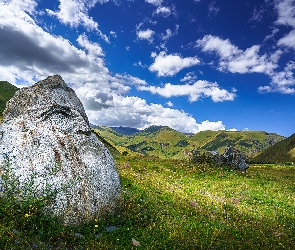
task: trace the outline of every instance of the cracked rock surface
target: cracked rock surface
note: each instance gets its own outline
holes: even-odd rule
[[[46,212],[52,215],[56,215],[62,219],[65,224],[79,224],[100,216],[114,211],[118,203],[121,189],[119,177],[114,161],[108,150],[90,129],[88,119],[82,104],[74,92],[63,80],[59,75],[55,75],[38,82],[30,87],[20,89],[8,103],[3,115],[3,122],[0,126],[0,192],[5,192],[9,188],[15,190],[15,195],[21,199],[35,198],[47,196],[51,197],[51,201],[46,208]]]

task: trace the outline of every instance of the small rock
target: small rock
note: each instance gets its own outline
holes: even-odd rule
[[[140,246],[140,243],[136,240],[132,238],[132,245],[136,246]]]
[[[108,232],[112,232],[118,228],[117,226],[109,226],[107,227],[106,228],[107,233]]]
[[[15,229],[12,229],[12,232],[17,235],[18,233],[19,235],[19,231]]]
[[[95,235],[95,238],[97,238],[101,237],[102,233],[99,233]]]
[[[81,238],[85,238],[85,236],[80,233],[74,233],[73,235],[76,237]]]

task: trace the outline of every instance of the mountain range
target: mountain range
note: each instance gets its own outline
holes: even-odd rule
[[[201,152],[210,151],[216,151],[219,153],[223,153],[226,146],[233,146],[239,150],[248,157],[250,157],[279,142],[285,139],[285,137],[272,133],[267,133],[263,131],[202,131],[192,135],[184,134],[165,126],[152,126],[144,130],[131,132],[128,128],[122,129],[98,126],[93,126],[95,131],[109,142],[115,147],[124,148],[143,155],[153,156],[161,158],[170,158],[181,159],[185,157],[193,150],[199,149]]]

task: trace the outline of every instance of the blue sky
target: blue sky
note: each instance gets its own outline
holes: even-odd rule
[[[106,126],[126,126],[142,129],[152,125],[169,126],[181,132],[194,133],[204,130],[262,130],[288,136],[295,132],[295,77],[295,0],[251,0],[239,1],[171,0],[89,0],[85,1],[71,0],[1,0],[0,8],[0,78],[21,87],[28,86],[51,75],[60,74],[68,85],[74,89],[83,103],[91,123]]]

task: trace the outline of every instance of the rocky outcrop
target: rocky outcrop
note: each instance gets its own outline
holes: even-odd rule
[[[244,156],[242,155],[240,151],[234,148],[234,147],[229,146],[225,148],[225,151],[221,158],[222,163],[231,167],[234,169],[243,171],[244,173],[248,167],[249,167]]]
[[[60,76],[54,75],[29,87],[20,89],[8,103],[3,115],[3,122],[0,126],[0,190],[5,193],[9,189],[14,189],[17,197],[21,199],[37,198],[41,196],[49,196],[52,202],[46,206],[46,212],[52,215],[56,215],[62,219],[65,224],[78,224],[97,217],[115,210],[119,199],[121,190],[119,176],[112,157],[106,148],[91,131],[88,120],[82,104],[72,89],[68,87]]]

